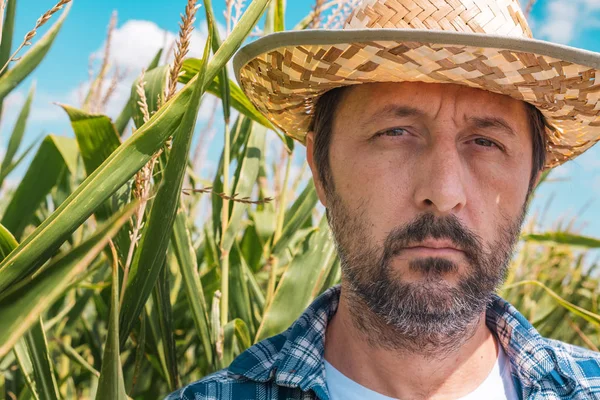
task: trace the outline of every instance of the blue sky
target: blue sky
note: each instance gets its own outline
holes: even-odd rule
[[[26,132],[26,144],[43,133],[73,136],[65,113],[52,103],[61,102],[77,106],[88,79],[88,62],[90,55],[100,52],[105,41],[107,24],[114,9],[118,12],[118,22],[112,45],[114,62],[130,72],[105,112],[115,118],[128,95],[131,83],[134,78],[164,43],[165,32],[170,32],[166,39],[169,43],[178,30],[179,15],[185,7],[186,0],[105,0],[101,1],[73,0],[73,7],[55,44],[42,64],[6,101],[0,129],[0,155],[6,145],[13,124],[33,79],[38,84],[30,122]],[[600,237],[600,147],[596,147],[581,156],[552,172],[551,181],[540,189],[532,205],[531,213],[546,211],[544,229],[554,227],[558,221],[568,222],[575,217],[577,230],[584,234]],[[536,38],[554,41],[594,51],[600,51],[600,5],[600,0],[538,0],[531,18],[532,29]],[[15,42],[21,39],[40,15],[54,4],[55,0],[18,0]],[[304,0],[288,0],[286,25],[293,26],[310,11],[314,1]],[[220,127],[215,126],[215,135],[208,150],[206,165],[208,171],[221,151]],[[204,34],[200,28],[195,34],[192,44],[192,54],[199,55],[202,50]],[[224,0],[213,0],[216,13],[224,26]],[[207,120],[212,111],[212,106],[206,104],[201,112],[201,120]],[[11,177],[13,184],[23,172],[20,168]],[[301,148],[297,155],[297,164],[302,161],[303,156]],[[201,9],[199,13],[199,26],[205,12]]]

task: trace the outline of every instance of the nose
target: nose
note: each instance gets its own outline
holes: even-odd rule
[[[441,216],[459,212],[466,204],[467,199],[464,178],[464,170],[460,154],[453,143],[442,144],[438,143],[430,147],[423,155],[424,159],[420,160],[415,172],[416,184],[414,194],[414,200],[416,205],[420,210],[434,213]]]

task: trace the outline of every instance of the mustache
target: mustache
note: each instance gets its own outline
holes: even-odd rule
[[[427,213],[419,216],[404,226],[396,228],[389,233],[384,244],[384,259],[388,260],[397,254],[410,244],[418,243],[430,238],[437,239],[445,239],[451,241],[454,246],[462,250],[471,262],[478,262],[481,257],[483,247],[481,238],[476,234],[462,224],[458,218],[454,215],[436,218],[432,213]]]

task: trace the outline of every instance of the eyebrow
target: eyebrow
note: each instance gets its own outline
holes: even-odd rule
[[[381,118],[390,117],[400,118],[405,117],[421,117],[425,116],[425,112],[414,107],[391,104],[386,106],[379,110],[369,117],[366,121],[361,124],[363,127],[367,127]]]
[[[382,118],[389,117],[401,118],[408,117],[422,117],[427,116],[425,112],[419,109],[413,107],[393,104],[389,104],[379,110],[369,117],[366,121],[361,124],[363,128],[368,126]],[[467,119],[475,128],[484,129],[494,128],[504,131],[513,136],[517,136],[514,130],[511,126],[505,119],[498,117],[470,117]]]
[[[494,128],[504,131],[512,136],[516,136],[515,131],[505,119],[497,117],[471,117],[467,119],[472,123],[474,127],[481,129]]]

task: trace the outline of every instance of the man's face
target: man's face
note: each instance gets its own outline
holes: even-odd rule
[[[342,263],[345,286],[389,325],[404,335],[418,337],[451,336],[462,330],[481,314],[495,289],[503,281],[509,259],[523,219],[532,165],[532,140],[525,104],[502,95],[451,84],[387,83],[358,85],[346,91],[336,109],[329,151],[331,177],[329,187],[317,186],[321,200],[326,206]],[[312,155],[312,142],[310,138],[307,151]],[[314,162],[308,156],[315,175]]]

